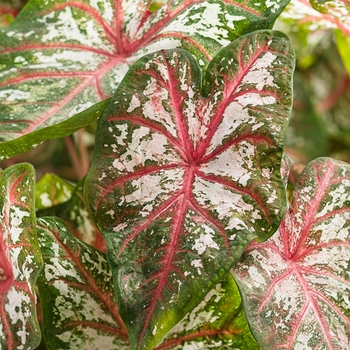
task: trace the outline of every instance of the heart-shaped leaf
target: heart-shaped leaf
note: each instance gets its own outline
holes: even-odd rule
[[[349,228],[350,212],[350,165],[327,158],[320,158],[308,164],[300,176],[294,191],[293,202],[278,231],[274,236],[264,243],[252,243],[247,249],[242,258],[233,269],[233,275],[241,291],[249,324],[262,349],[348,349],[350,336],[350,232]]]
[[[112,275],[104,254],[89,246],[77,240],[69,231],[67,227],[60,219],[51,217],[37,219],[38,229],[38,239],[43,255],[45,266],[38,280],[39,292],[43,313],[43,331],[46,345],[49,350],[64,349],[102,349],[130,350],[125,329],[120,319],[116,304],[112,281]]]
[[[153,14],[148,10],[151,0],[117,0],[45,1],[31,0],[12,24],[0,31],[0,158],[6,158],[25,151],[46,139],[65,136],[99,118],[106,102],[92,108],[95,103],[110,97],[128,69],[129,65],[142,55],[161,49],[183,47],[195,55],[203,67],[222,47],[241,35],[257,29],[271,28],[275,20],[289,0],[268,1],[258,0],[252,1],[188,0],[170,1]]]
[[[280,173],[283,140],[291,105],[291,80],[294,64],[293,52],[288,38],[281,32],[261,31],[238,39],[220,52],[209,65],[204,87],[201,92],[201,72],[192,55],[182,50],[163,51],[143,57],[130,69],[99,122],[93,163],[85,182],[86,200],[106,239],[110,263],[113,267],[120,311],[129,333],[132,346],[137,349],[154,347],[172,326],[197,305],[204,296],[227,272],[238,259],[251,239],[265,240],[277,229],[285,209],[285,193]],[[155,335],[151,332],[161,324],[167,324]]]
[[[36,304],[35,283],[42,265],[42,260],[35,233],[35,208],[34,204],[35,174],[33,167],[28,164],[19,164],[8,168],[2,172],[0,180],[0,231],[1,235],[0,240],[0,349],[34,349],[39,345],[41,337],[36,311]]]

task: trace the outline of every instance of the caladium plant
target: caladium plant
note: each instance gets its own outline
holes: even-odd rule
[[[269,1],[242,1],[191,0],[171,1],[154,13],[149,10],[151,0],[83,0],[79,1],[31,0],[11,25],[0,30],[0,112],[3,117],[0,126],[0,158],[4,159],[25,151],[49,138],[66,136],[96,120],[105,106],[106,102],[97,103],[110,97],[132,63],[142,55],[161,49],[180,47],[188,50],[195,55],[202,67],[206,67],[210,59],[224,46],[239,36],[257,29],[270,28],[289,0]]]
[[[249,324],[262,349],[348,349],[350,345],[350,273],[350,233],[349,229],[350,207],[350,166],[345,163],[325,158],[320,158],[308,164],[295,186],[292,203],[277,233],[265,243],[252,243],[246,250],[242,258],[232,271],[242,293]]]
[[[154,12],[157,2],[143,1],[81,0],[75,1],[31,0],[15,21],[0,33],[0,157],[7,157],[30,148],[46,139],[70,134],[99,118],[94,159],[87,178],[72,185],[54,175],[46,175],[35,185],[34,168],[27,164],[15,165],[1,172],[0,259],[0,349],[33,349],[39,345],[41,324],[44,349],[190,350],[225,349],[349,349],[349,283],[349,165],[329,159],[319,159],[306,168],[295,189],[293,202],[288,208],[285,189],[289,169],[283,162],[283,143],[291,107],[294,54],[289,40],[283,33],[268,30],[289,0],[246,1],[188,0],[171,1]],[[39,297],[38,317],[35,310],[37,289]]]
[[[240,257],[245,247],[253,238],[264,240],[275,232],[284,212],[285,192],[280,173],[283,140],[291,107],[291,80],[294,64],[293,50],[287,37],[282,33],[270,31],[259,31],[239,38],[220,52],[209,65],[203,84],[199,66],[188,52],[177,50],[164,51],[145,56],[132,66],[118,88],[101,118],[98,126],[94,159],[85,183],[87,201],[107,241],[109,260],[113,267],[120,311],[128,330],[131,343],[136,349],[153,348],[170,329],[203,298]]]
[[[40,333],[38,321],[36,314],[36,301],[35,284],[42,264],[42,260],[35,234],[36,230],[34,204],[35,180],[34,168],[28,164],[20,164],[6,169],[1,173],[0,184],[0,231],[1,235],[0,240],[0,347],[8,349],[34,349],[40,342]]]
[[[43,312],[48,316],[43,319],[46,345],[50,349],[69,349],[73,348],[83,349],[87,348],[96,349],[102,346],[108,349],[131,350],[126,331],[119,315],[113,289],[112,272],[108,264],[105,254],[81,242],[70,233],[68,228],[60,219],[53,217],[38,218],[38,239],[42,250],[45,267],[43,272],[40,276],[38,283]],[[235,347],[243,343],[253,349],[259,348],[249,331],[242,310],[241,300],[232,277],[228,275],[224,280],[205,296],[204,300],[173,329],[156,349],[161,350],[167,349],[172,350],[195,347],[210,349],[225,346]]]

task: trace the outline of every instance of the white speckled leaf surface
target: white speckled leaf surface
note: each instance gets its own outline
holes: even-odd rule
[[[197,57],[203,68],[224,44],[225,45],[239,36],[257,29],[271,28],[276,18],[288,2],[287,0],[264,1],[260,0],[249,1],[175,0],[153,13],[148,10],[150,0],[89,0],[73,1],[51,0],[31,0],[22,12],[10,26],[0,29],[0,158],[2,159],[27,150],[48,138],[63,137],[96,120],[103,110],[104,104],[92,107],[96,103],[111,96],[131,64],[138,58],[147,53],[162,49],[181,47],[187,49]]]
[[[35,208],[34,204],[35,174],[33,167],[28,164],[18,164],[6,169],[1,173],[0,184],[0,264],[0,349],[34,349],[39,345],[41,337],[36,311],[36,304],[35,283],[42,265],[42,260],[35,233]]]
[[[130,350],[125,329],[120,319],[115,300],[111,271],[108,265],[105,254],[81,242],[74,237],[62,220],[54,217],[45,217],[37,220],[38,232],[38,238],[44,261],[44,268],[38,280],[39,293],[43,312],[43,330],[46,346],[51,350],[88,349],[104,350],[109,349]]]
[[[252,330],[262,349],[330,349],[350,349],[350,231],[349,227],[350,213],[350,168],[348,164],[327,158],[319,158],[308,165],[304,170],[295,187],[292,204],[277,233],[267,241],[259,244],[253,243],[246,250],[242,258],[231,271],[242,293],[248,321]]]
[[[271,31],[263,31],[242,37],[221,51],[210,64],[203,88],[200,69],[190,54],[182,50],[163,51],[143,57],[130,69],[99,121],[94,159],[85,184],[86,201],[106,239],[109,260],[112,265],[121,313],[131,336],[131,344],[139,349],[155,346],[172,326],[191,310],[228,271],[241,255],[246,245],[255,237],[260,240],[266,239],[276,230],[285,210],[285,192],[280,173],[283,140],[291,105],[291,77],[294,65],[294,56],[288,39],[284,34]],[[154,336],[152,330],[162,324],[167,325]]]

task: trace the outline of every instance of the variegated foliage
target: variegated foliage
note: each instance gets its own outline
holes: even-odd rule
[[[67,227],[60,219],[51,217],[37,219],[38,233],[38,238],[44,261],[44,268],[38,280],[39,294],[43,312],[43,331],[46,345],[48,349],[119,349],[129,349],[127,335],[116,306],[111,274],[107,261],[103,253],[77,240],[69,231]]]
[[[60,219],[52,217],[38,219],[38,234],[39,242],[43,252],[45,267],[39,279],[39,291],[44,315],[43,326],[46,347],[50,350],[89,349],[107,349],[130,350],[126,332],[118,314],[113,288],[112,274],[104,254],[79,241],[69,232],[68,228]],[[155,350],[204,349],[221,349],[228,346],[244,350],[248,345],[250,350],[259,348],[250,332],[244,316],[238,290],[231,276],[227,278],[210,291],[201,304],[181,321]]]
[[[251,239],[265,240],[277,229],[285,209],[285,193],[280,173],[283,140],[291,106],[291,80],[294,64],[294,56],[288,38],[282,33],[270,31],[259,31],[238,39],[221,51],[209,65],[202,89],[201,70],[192,55],[182,50],[163,51],[143,57],[131,67],[101,118],[98,127],[94,160],[85,183],[86,201],[107,241],[108,256],[113,270],[120,311],[129,333],[133,348],[144,349],[154,347],[174,324],[198,304],[239,258]]]
[[[35,349],[40,342],[41,336],[36,314],[36,306],[35,283],[42,265],[41,256],[36,238],[35,227],[34,195],[35,187],[35,176],[33,167],[28,164],[21,164],[10,167],[1,173],[0,184],[0,264],[0,349]]]
[[[247,249],[242,258],[232,271],[243,297],[247,317],[253,333],[262,349],[350,349],[350,231],[349,227],[350,217],[350,165],[327,158],[319,158],[308,165],[304,170],[294,190],[293,201],[277,233],[265,243],[253,243]]]
[[[81,0],[77,1],[49,0],[31,0],[12,24],[0,30],[0,155],[2,159],[27,150],[46,139],[65,136],[97,119],[105,106],[106,101],[98,105],[93,105],[111,96],[131,63],[144,54],[161,49],[180,47],[188,50],[196,56],[201,66],[205,67],[210,59],[225,45],[242,34],[258,29],[271,28],[275,20],[289,0],[276,0],[272,1],[254,0],[249,1],[241,0],[232,1],[210,0],[172,0],[155,12],[149,11],[151,0]]]

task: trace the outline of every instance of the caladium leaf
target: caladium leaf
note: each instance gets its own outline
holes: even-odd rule
[[[231,275],[229,273],[222,282],[214,287],[205,297],[201,303],[181,320],[168,334],[162,344],[154,349],[157,350],[210,349],[214,350],[231,349],[244,350],[248,349],[253,350],[260,350],[259,346],[251,334],[244,313],[241,299],[236,285]]]
[[[54,174],[47,173],[38,181],[36,185],[35,200],[37,210],[41,210],[46,208],[50,208],[66,202],[71,198],[74,190],[74,186],[73,186],[62,179],[58,176]]]
[[[253,243],[248,247],[242,258],[233,269],[233,275],[242,293],[248,321],[255,337],[263,349],[349,349],[350,329],[350,232],[349,228],[350,210],[350,165],[328,158],[320,158],[308,164],[295,187],[292,204],[277,233],[267,241],[261,244]]]
[[[201,72],[192,55],[182,50],[163,51],[143,57],[130,69],[99,121],[93,162],[85,182],[86,200],[107,242],[108,257],[112,266],[121,314],[128,330],[132,346],[137,349],[154,347],[168,331],[188,312],[195,307],[210,289],[222,278],[241,255],[246,245],[254,238],[265,240],[277,229],[285,209],[285,193],[280,173],[283,140],[291,106],[291,77],[294,65],[294,54],[288,38],[281,32],[261,31],[238,39],[221,51],[209,65],[203,90],[201,92]]]
[[[49,350],[64,349],[107,349],[129,350],[127,335],[117,309],[112,282],[112,275],[105,254],[78,240],[70,233],[66,225],[59,218],[47,217],[37,219],[38,231],[38,239],[42,252],[45,266],[38,280],[39,293],[43,312],[43,331],[46,345]]]
[[[130,64],[142,55],[161,49],[182,47],[193,53],[204,67],[220,48],[241,35],[257,29],[271,28],[274,22],[289,0],[264,1],[260,0],[248,1],[188,0],[170,1],[153,14],[148,10],[151,0],[114,0],[48,1],[31,0],[12,24],[0,31],[0,142],[0,158],[9,157],[24,151],[48,138],[61,137],[67,135],[97,119],[102,112],[105,102],[93,108],[94,104],[109,97],[122,79]],[[82,113],[79,118],[74,117],[78,112]]]
[[[42,260],[35,233],[35,208],[34,204],[35,174],[33,167],[28,164],[19,164],[8,168],[2,172],[0,180],[0,230],[1,234],[0,241],[0,349],[35,349],[40,343],[41,335],[36,313],[36,304],[35,283],[42,265]]]

